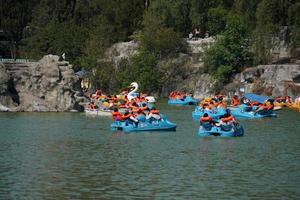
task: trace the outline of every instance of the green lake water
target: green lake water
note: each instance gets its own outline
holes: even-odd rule
[[[177,132],[149,132],[125,134],[121,132],[111,133],[110,128],[111,119],[107,117],[88,117],[81,113],[0,113],[0,199],[164,199],[300,199],[300,113],[289,110],[278,111],[278,117],[270,119],[252,120],[240,120],[245,130],[245,136],[236,138],[200,138],[196,136],[199,126],[198,122],[192,120],[191,113],[194,107],[169,106],[165,103],[161,103],[157,106],[173,122],[177,123]]]

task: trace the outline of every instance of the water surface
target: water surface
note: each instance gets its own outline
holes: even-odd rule
[[[300,182],[300,113],[288,110],[280,111],[277,118],[257,120],[241,120],[245,130],[245,136],[237,138],[198,138],[196,134],[199,124],[191,118],[192,107],[169,106],[164,103],[160,103],[161,111],[167,115],[171,121],[177,123],[178,127],[176,132],[152,132],[125,134],[121,132],[112,133],[109,128],[112,119],[105,117],[87,117],[83,114],[77,113],[0,113],[0,199],[130,199],[300,199],[300,194],[299,186]]]

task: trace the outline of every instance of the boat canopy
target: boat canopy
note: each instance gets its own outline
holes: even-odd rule
[[[259,95],[251,93],[248,93],[244,94],[244,97],[250,100],[251,101],[259,102],[260,103],[264,103],[265,101],[272,100],[273,98],[266,96]]]

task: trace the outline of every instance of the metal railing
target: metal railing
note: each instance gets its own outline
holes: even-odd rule
[[[36,60],[30,59],[8,59],[0,58],[0,64],[1,62],[4,63],[8,62],[15,63],[19,63],[34,62],[38,62]]]

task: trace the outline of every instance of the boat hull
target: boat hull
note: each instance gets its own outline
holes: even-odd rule
[[[183,99],[169,99],[168,102],[169,105],[195,105],[197,104],[197,100],[196,100],[193,98],[189,96]]]
[[[241,108],[237,107],[238,108],[230,108],[231,112],[232,115],[237,118],[244,119],[258,119],[268,117],[276,117],[276,114],[272,111],[274,110],[272,110],[265,112],[260,112],[254,113],[253,111],[247,112],[243,111]]]
[[[111,116],[111,111],[109,110],[93,109],[85,109],[85,113],[86,115],[97,116]]]
[[[197,134],[200,137],[216,136],[225,137],[234,137],[243,136],[244,134],[244,130],[242,126],[240,125],[238,125],[234,128],[236,129],[230,128],[231,129],[226,128],[225,130],[220,126],[214,126],[209,129],[205,128],[202,126],[200,126],[200,127]]]
[[[227,111],[223,108],[217,108],[217,110],[216,111],[206,110],[201,109],[203,108],[197,107],[196,108],[192,113],[192,118],[194,119],[198,119],[203,116],[204,113],[206,113],[211,117],[214,119],[219,119],[220,117],[221,116],[225,114],[226,112]]]
[[[143,122],[139,122],[137,126],[133,123],[132,122],[116,121],[111,124],[111,130],[114,131],[121,130],[125,132],[126,133],[132,132],[151,131],[176,131],[177,124],[172,123],[166,119],[162,119],[158,121],[156,120],[155,120],[151,122],[147,120],[148,121]]]

